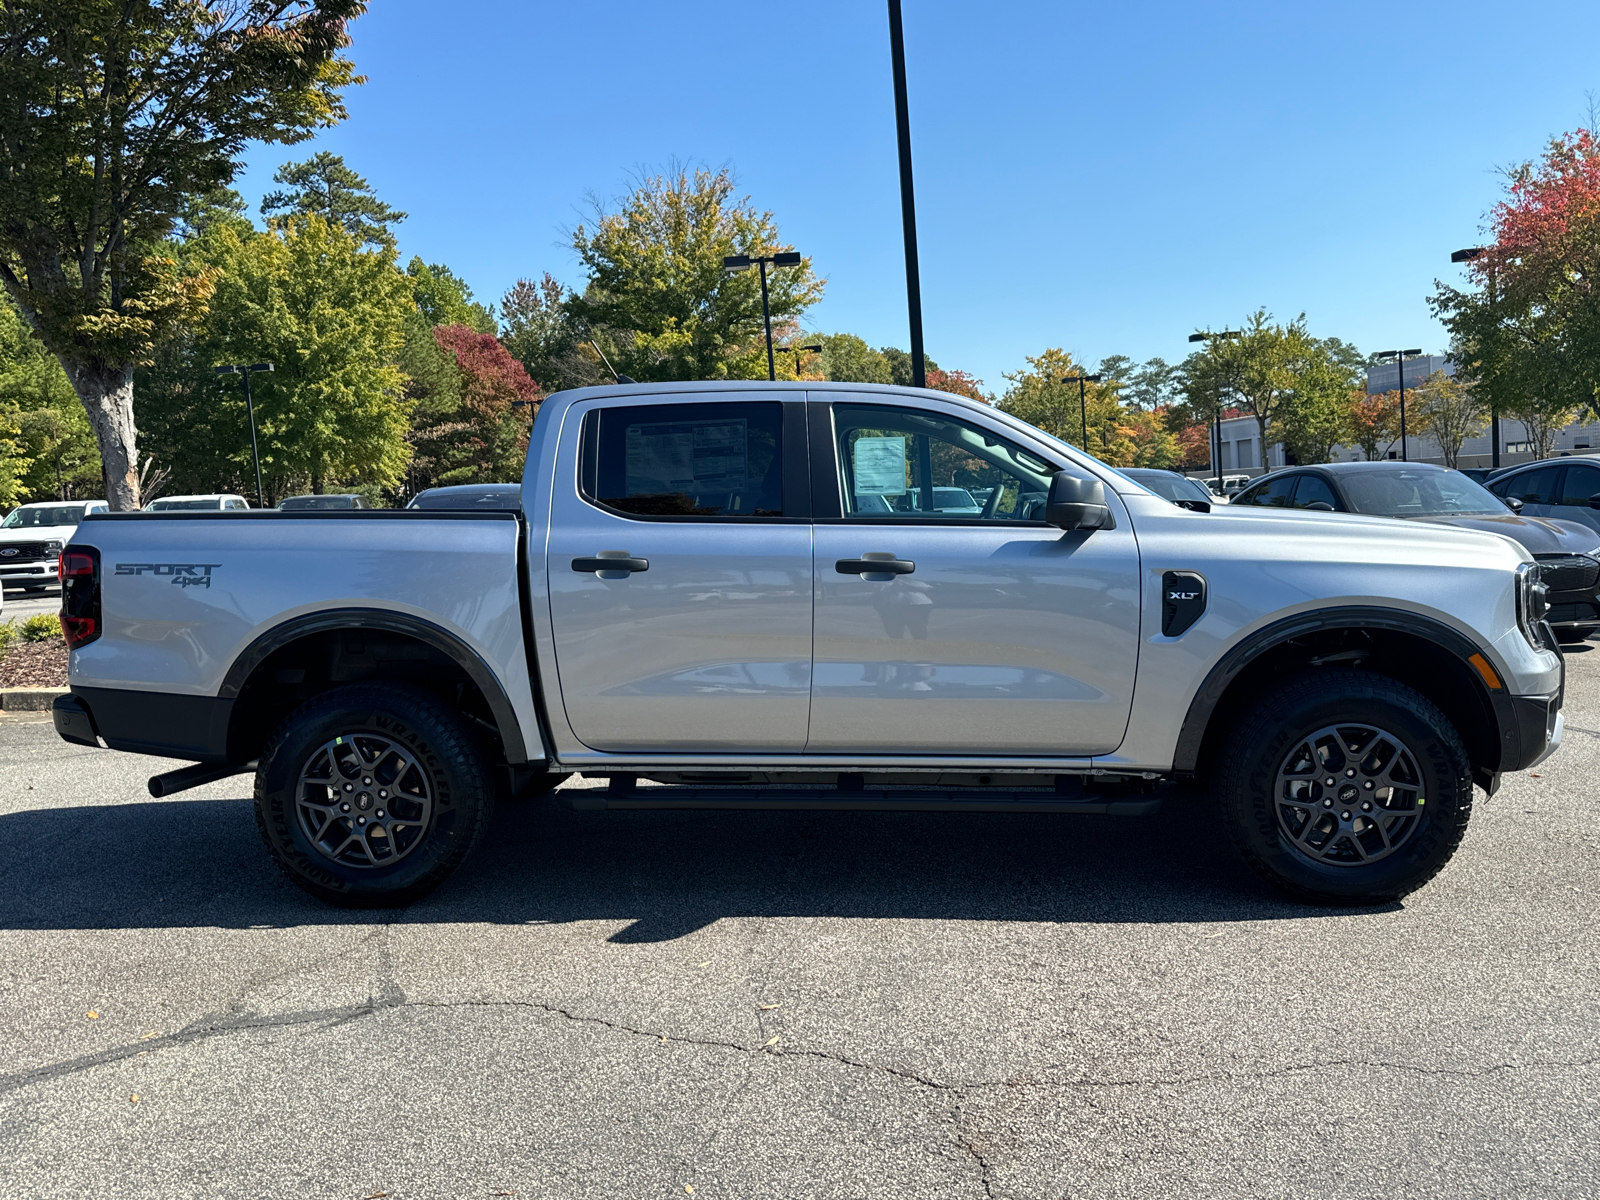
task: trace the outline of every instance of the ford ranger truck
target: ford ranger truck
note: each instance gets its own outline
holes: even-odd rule
[[[1261,508],[1224,514],[1177,507],[1085,453],[995,409],[943,392],[848,384],[716,383],[622,385],[561,392],[545,400],[532,431],[518,511],[249,511],[89,515],[60,559],[71,690],[53,711],[67,741],[191,762],[150,781],[155,794],[253,771],[255,817],[267,851],[295,884],[332,904],[402,905],[441,883],[484,836],[497,795],[547,792],[575,772],[610,783],[557,795],[590,807],[914,809],[1136,814],[1203,800],[1162,780],[1204,779],[1239,852],[1275,885],[1304,900],[1342,904],[1387,902],[1420,887],[1446,864],[1465,832],[1476,786],[1492,795],[1503,773],[1535,766],[1560,745],[1564,676],[1535,562],[1498,534],[1354,516]],[[957,488],[973,503],[940,505]]]

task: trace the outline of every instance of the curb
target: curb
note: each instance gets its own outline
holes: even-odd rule
[[[0,709],[8,712],[19,711],[49,711],[57,696],[69,694],[70,689],[64,688],[47,689],[37,688],[0,689]]]

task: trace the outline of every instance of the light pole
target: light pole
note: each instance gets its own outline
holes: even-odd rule
[[[1498,469],[1501,464],[1501,446],[1500,423],[1497,404],[1491,397],[1491,469]],[[1459,264],[1469,262],[1488,252],[1492,248],[1479,246],[1461,249],[1451,253],[1451,262]],[[1489,292],[1491,316],[1497,302],[1496,277],[1491,265],[1489,277]]]
[[[1215,418],[1215,437],[1211,454],[1211,474],[1215,476],[1219,487],[1225,491],[1220,463],[1221,425],[1221,384],[1219,380],[1214,406]],[[1205,343],[1215,339],[1237,338],[1242,336],[1242,331],[1230,330],[1197,332],[1188,337],[1189,343]],[[1262,445],[1263,467],[1266,463],[1267,446]]]
[[[907,88],[901,7],[900,0],[888,0],[888,7],[901,191],[904,245],[906,265],[908,314],[913,387],[926,387],[920,290]]]
[[[274,372],[274,364],[270,362],[247,365],[223,365],[215,367],[215,374],[242,374],[249,421],[258,501],[258,508],[265,508],[256,429],[250,383],[250,374],[254,372]]]
[[[787,252],[768,256],[751,256],[747,255],[725,256],[723,260],[723,268],[733,272],[748,270],[753,264],[759,265],[766,345],[769,368],[769,381],[775,380],[775,364],[771,330],[767,277],[767,267],[794,266],[800,265],[802,258],[798,252]]]
[[[1393,359],[1396,363],[1399,375],[1400,411],[1401,423],[1402,461],[1408,461],[1408,449],[1405,401],[1404,361],[1408,358],[1422,357],[1421,349],[1410,349],[1379,352],[1374,356],[1380,360]]]
[[[785,348],[794,353],[795,359],[795,374],[798,381],[801,370],[801,360],[800,356],[802,352],[815,352],[819,353],[823,351],[823,346],[819,344],[792,346]]]
[[[1080,393],[1080,407],[1082,430],[1082,447],[1087,454],[1086,386],[1087,382],[1101,382],[1103,376],[1099,374],[1085,374],[1081,373],[1077,375],[1061,377],[1060,382],[1078,382]]]

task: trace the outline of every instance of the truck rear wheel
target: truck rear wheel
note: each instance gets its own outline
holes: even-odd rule
[[[1355,671],[1330,670],[1299,677],[1269,691],[1245,718],[1224,749],[1214,782],[1225,822],[1245,859],[1272,883],[1297,898],[1327,904],[1375,904],[1395,900],[1424,885],[1449,861],[1465,832],[1472,806],[1471,767],[1460,736],[1442,712],[1419,693],[1386,677]]]
[[[256,777],[255,810],[259,831],[275,861],[293,883],[322,900],[349,908],[405,905],[432,890],[460,865],[480,839],[493,812],[493,785],[473,735],[455,714],[424,690],[407,686],[358,684],[332,690],[305,703],[284,721],[264,749]]]

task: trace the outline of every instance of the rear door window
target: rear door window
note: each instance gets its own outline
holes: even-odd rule
[[[1518,473],[1496,483],[1492,490],[1503,497],[1516,499],[1526,504],[1555,504],[1558,485],[1563,468],[1559,466],[1551,466]]]
[[[1232,503],[1271,507],[1289,507],[1296,484],[1301,477],[1298,473],[1271,477],[1236,496]]]
[[[582,489],[585,499],[624,515],[662,518],[769,518],[786,516],[783,474],[783,405],[774,401],[733,403],[691,403],[603,408],[589,415],[585,424]]]
[[[1590,497],[1600,493],[1600,467],[1568,465],[1561,490],[1562,494],[1559,501],[1561,505],[1588,509],[1590,505]]]
[[[1308,474],[1300,477],[1299,482],[1294,494],[1293,507],[1306,510],[1311,504],[1319,502],[1326,504],[1333,510],[1338,511],[1340,506],[1332,490],[1323,478],[1316,475]]]

